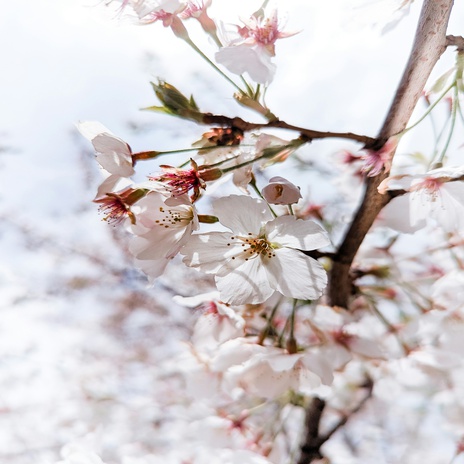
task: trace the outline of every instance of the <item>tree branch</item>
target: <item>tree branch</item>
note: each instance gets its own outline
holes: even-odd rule
[[[325,401],[317,397],[312,399],[311,403],[306,412],[305,427],[305,435],[301,449],[301,453],[298,464],[306,464],[310,463],[315,459],[321,459],[320,447],[322,446],[323,440],[319,435],[319,430],[320,422],[325,405]]]
[[[232,118],[224,116],[207,113],[203,115],[202,123],[207,124],[217,124],[240,129],[244,132],[264,128],[278,128],[296,131],[306,136],[309,140],[327,138],[339,138],[353,140],[368,146],[374,145],[375,140],[374,138],[349,132],[346,133],[342,132],[318,131],[304,128],[292,125],[280,120],[275,120],[264,123],[256,123],[248,122],[238,117]]]
[[[454,0],[425,0],[422,8],[413,46],[407,65],[384,123],[379,133],[374,149],[380,149],[390,137],[399,133],[404,130],[420,97],[427,80],[436,63],[446,48],[447,43],[446,30]],[[329,304],[348,308],[352,286],[350,275],[350,267],[360,246],[378,214],[391,198],[389,195],[380,195],[377,190],[380,183],[389,175],[383,170],[377,177],[367,177],[364,196],[351,224],[336,254],[329,278]]]
[[[449,46],[456,46],[458,51],[464,51],[464,37],[462,36],[458,36],[448,35],[446,38],[446,45]]]
[[[361,410],[365,404],[372,395],[374,384],[371,378],[367,378],[365,383],[359,387],[366,388],[367,392],[355,408],[351,410],[348,414],[344,414],[336,424],[327,432],[323,434],[320,433],[320,423],[326,402],[320,398],[314,397],[306,412],[305,429],[305,435],[298,464],[308,464],[323,457],[320,449],[324,443],[330,439],[335,432],[345,425],[352,416]]]

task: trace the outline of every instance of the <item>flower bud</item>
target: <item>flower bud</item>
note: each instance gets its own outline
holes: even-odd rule
[[[302,198],[299,188],[292,183],[281,177],[277,176],[270,179],[270,183],[265,187],[263,188],[262,193],[267,202],[271,204],[282,205],[288,205],[296,203]]]
[[[152,83],[152,85],[156,95],[162,104],[161,107],[154,106],[146,108],[147,110],[158,111],[196,121],[201,121],[203,117],[192,95],[189,99],[185,96],[175,87],[164,81],[159,81],[158,84]]]

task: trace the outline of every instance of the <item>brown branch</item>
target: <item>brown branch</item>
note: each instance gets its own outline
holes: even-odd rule
[[[338,138],[347,139],[362,143],[366,146],[372,146],[375,142],[374,138],[349,132],[340,132],[320,131],[312,130],[292,125],[280,120],[273,120],[266,123],[254,123],[246,121],[238,117],[231,118],[224,116],[207,113],[203,115],[202,123],[207,124],[215,124],[238,128],[244,132],[264,128],[278,128],[296,131],[308,138],[310,140],[328,138]]]
[[[446,46],[456,46],[458,51],[464,51],[464,37],[460,36],[448,35],[446,38]]]
[[[334,433],[346,424],[353,415],[359,412],[372,395],[374,384],[371,378],[367,378],[365,384],[359,386],[367,389],[367,392],[358,405],[347,414],[344,414],[336,424],[327,432],[323,434],[320,433],[320,423],[326,402],[316,396],[312,401],[306,412],[305,427],[305,435],[301,449],[301,453],[297,464],[309,464],[315,460],[321,459],[323,456],[320,449],[324,443],[330,439]]]
[[[323,458],[320,452],[320,448],[324,442],[319,433],[320,422],[325,405],[325,401],[317,397],[312,399],[311,403],[306,412],[305,427],[305,435],[301,449],[301,452],[298,464],[307,464],[312,462],[313,460]]]
[[[454,0],[425,0],[422,9],[411,54],[388,114],[377,139],[378,143],[374,148],[379,149],[392,136],[404,130],[420,97],[427,80],[436,63],[447,47],[446,30]],[[378,214],[392,197],[379,194],[377,189],[380,183],[388,176],[384,170],[377,177],[367,177],[364,196],[351,224],[335,256],[332,270],[329,277],[329,304],[348,308],[351,294],[352,286],[350,271],[351,264],[360,246]]]

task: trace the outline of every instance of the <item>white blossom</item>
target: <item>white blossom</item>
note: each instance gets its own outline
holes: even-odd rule
[[[213,372],[223,372],[223,388],[232,395],[238,396],[243,392],[260,397],[271,398],[276,398],[291,390],[307,393],[318,387],[323,383],[329,384],[333,381],[332,367],[328,359],[314,351],[310,351],[290,354],[284,349],[256,344],[251,339],[239,338],[224,343],[218,350],[216,356],[211,360],[210,367]]]
[[[230,72],[240,75],[246,72],[255,82],[263,84],[269,84],[273,79],[276,70],[276,66],[272,61],[272,57],[275,56],[275,44],[276,40],[293,35],[292,33],[286,33],[280,30],[276,11],[272,11],[268,16],[251,16],[249,20],[243,22],[245,26],[237,26],[237,33],[234,39],[224,33],[226,45],[217,52],[215,57],[217,62],[225,66]]]
[[[414,229],[424,225],[431,219],[447,231],[464,230],[464,183],[458,179],[464,177],[464,167],[439,168],[428,172],[424,175],[415,175],[393,176],[386,179],[379,185],[379,192],[384,193],[388,190],[405,190],[409,203],[409,223],[402,230],[407,231],[407,226]],[[390,203],[399,202],[396,198]]]
[[[196,212],[187,195],[175,198],[169,196],[169,192],[164,193],[161,191],[153,190],[135,204],[132,209],[136,219],[136,224],[132,226],[131,230],[135,236],[131,240],[129,247],[130,251],[136,259],[136,265],[145,272],[151,281],[162,274],[170,259],[174,257],[189,238],[192,232],[198,228],[198,220]]]
[[[133,165],[131,147],[121,139],[113,134],[105,126],[98,122],[87,122],[79,123],[77,126],[80,133],[90,141],[94,147],[96,154],[96,159],[99,164],[108,174],[108,176],[99,187],[97,193],[96,198],[100,198],[106,194],[112,192],[121,179],[131,177],[135,172]]]
[[[312,300],[320,297],[327,283],[326,273],[321,264],[300,250],[312,250],[329,245],[330,242],[324,230],[314,222],[297,219],[293,216],[273,217],[268,207],[263,201],[244,196],[231,195],[215,201],[214,208],[219,221],[233,232],[216,232],[193,235],[189,241],[182,249],[185,264],[215,275],[215,280],[223,302],[231,304],[262,303],[277,291],[288,297],[306,300]]]
[[[270,179],[268,184],[262,190],[262,194],[268,203],[280,205],[288,205],[296,203],[302,198],[299,188],[286,179],[279,176],[275,176]]]

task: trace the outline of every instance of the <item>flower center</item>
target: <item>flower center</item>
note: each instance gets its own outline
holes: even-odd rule
[[[231,241],[239,240],[244,243],[241,244],[246,261],[251,258],[259,256],[270,258],[275,257],[274,247],[271,243],[267,241],[266,237],[262,236],[258,237],[253,237],[253,233],[248,233],[248,237],[236,236],[230,237]],[[231,242],[226,245],[230,246]],[[231,259],[235,259],[234,257]]]
[[[443,185],[443,181],[439,179],[431,177],[427,177],[421,182],[413,186],[412,190],[417,190],[422,189],[426,190],[427,194],[431,196],[431,201],[436,201],[439,194],[439,188]]]
[[[193,219],[193,209],[189,208],[184,211],[180,210],[166,209],[163,207],[159,207],[159,212],[158,219],[154,221],[158,226],[165,228],[175,228],[184,227],[190,223]]]
[[[277,40],[278,36],[278,25],[276,16],[271,18],[266,18],[262,24],[257,23],[257,26],[249,31],[251,36],[255,39],[257,43],[264,45],[273,44]]]

